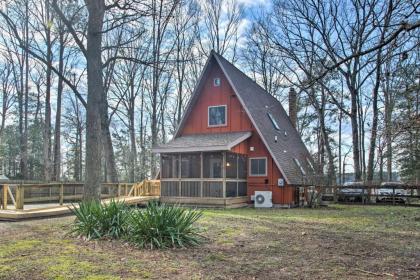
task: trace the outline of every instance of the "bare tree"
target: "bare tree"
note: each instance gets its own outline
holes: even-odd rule
[[[231,61],[235,61],[237,53],[238,31],[243,13],[243,6],[236,1],[232,0],[204,0],[200,2],[202,21],[198,22],[196,35],[198,35],[199,49],[204,57],[208,56],[211,50],[214,50],[218,53],[225,56],[229,55]]]

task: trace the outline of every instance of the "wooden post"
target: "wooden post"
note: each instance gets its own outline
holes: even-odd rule
[[[22,185],[18,185],[16,191],[16,202],[15,206],[16,210],[23,210],[24,208],[24,187]]]
[[[181,179],[182,175],[181,177],[182,168],[181,167],[182,163],[181,152],[179,155],[179,162],[178,166],[179,170],[178,179],[179,177],[178,190],[178,196],[181,196],[181,183],[182,185]]]
[[[223,161],[222,166],[223,182],[223,198],[226,198],[226,152],[223,152]]]
[[[117,195],[117,197],[119,197],[121,193],[121,186],[118,182]]]
[[[64,197],[64,185],[62,184],[60,184],[59,197],[59,204],[62,205],[63,205]]]
[[[334,186],[333,189],[333,197],[334,203],[337,203],[337,199],[338,201],[337,196],[337,186]]]
[[[392,200],[394,206],[395,204],[395,186],[393,186],[393,191]]]
[[[9,189],[8,185],[3,185],[3,209],[6,210],[7,210],[8,198],[8,187]]]
[[[204,156],[202,151],[200,154],[200,180],[201,178],[200,183],[200,197],[203,197],[203,187],[204,183],[203,179],[204,177],[203,173],[204,167],[203,168],[204,160]]]

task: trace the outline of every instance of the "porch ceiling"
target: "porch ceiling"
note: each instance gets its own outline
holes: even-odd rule
[[[191,152],[214,151],[228,151],[232,149],[232,148],[250,137],[252,133],[248,131],[246,132],[235,132],[223,133],[201,134],[187,135],[176,138],[166,144],[159,145],[153,148],[153,153],[172,153]]]

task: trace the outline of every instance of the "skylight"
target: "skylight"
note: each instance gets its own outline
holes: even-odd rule
[[[268,116],[273,125],[276,130],[280,130],[280,128],[277,122],[271,114],[272,113],[267,113]]]
[[[313,165],[311,161],[310,162],[309,158],[306,158],[306,160],[308,164],[312,170],[313,172],[315,170]]]
[[[300,170],[302,174],[302,175],[306,175],[306,173],[299,161],[299,160],[295,158],[293,159],[296,164]]]

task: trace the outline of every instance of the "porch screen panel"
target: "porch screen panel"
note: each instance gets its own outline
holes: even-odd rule
[[[222,178],[223,174],[222,172],[223,164],[223,157],[222,153],[203,153],[203,177],[206,178]]]
[[[179,163],[179,157],[178,155],[170,154],[163,154],[161,155],[162,163],[162,168],[161,166],[162,172],[162,178],[178,178]]]
[[[226,182],[226,197],[236,197],[237,195],[237,182]]]
[[[226,177],[229,178],[233,178],[233,179],[237,178],[237,166],[238,168],[237,161],[237,155],[233,153],[227,153],[226,156]]]
[[[182,154],[181,157],[181,177],[184,178],[200,178],[201,163],[200,154],[198,153],[194,153],[192,154]]]
[[[181,184],[181,196],[186,197],[200,197],[200,181],[182,181]]]
[[[161,181],[161,196],[179,196],[179,185],[178,181]]]
[[[221,182],[212,182],[208,181],[210,182],[204,182],[203,185],[203,197],[223,197],[223,183]]]
[[[238,182],[238,192],[237,196],[246,196],[247,194],[247,182]]]
[[[246,179],[247,177],[247,157],[243,155],[238,154],[238,178],[242,179]]]

